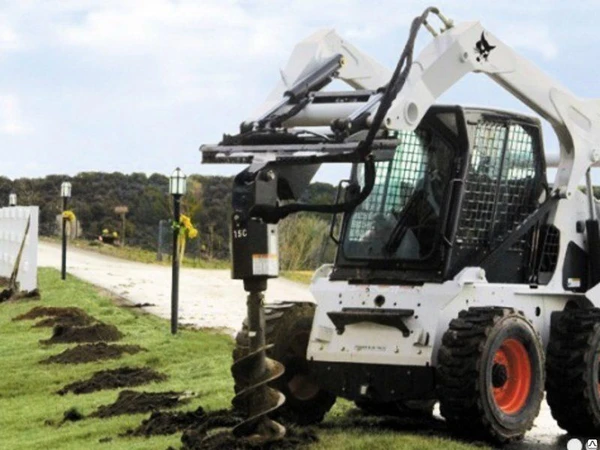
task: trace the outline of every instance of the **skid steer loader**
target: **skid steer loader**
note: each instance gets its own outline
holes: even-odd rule
[[[247,417],[232,433],[253,443],[280,439],[286,431],[276,420],[306,424],[320,421],[339,396],[353,401],[360,407],[375,413],[428,414],[436,400],[450,428],[459,434],[486,438],[502,443],[518,439],[531,428],[545,393],[557,424],[572,434],[600,435],[600,238],[589,169],[600,159],[600,102],[579,98],[500,41],[477,21],[455,25],[433,7],[413,21],[407,42],[393,73],[330,30],[317,32],[296,46],[276,88],[253,117],[243,122],[237,135],[226,135],[218,145],[202,145],[203,163],[248,163],[248,167],[234,178],[232,205],[232,278],[242,280],[248,295],[248,317],[237,338],[232,373],[236,383],[233,404]],[[300,210],[333,214],[331,237],[338,246],[335,261],[316,270],[311,285],[315,303],[262,304],[268,279],[278,276],[277,222]],[[558,162],[545,158],[539,119],[493,109],[434,104],[438,97],[466,75],[473,72],[487,75],[552,125],[561,145]],[[337,199],[329,205],[304,204],[299,200],[321,163],[351,163],[349,179],[341,181]],[[413,60],[415,37],[423,25],[434,35],[433,41]],[[349,91],[323,90],[335,78],[351,86]],[[547,183],[546,167],[558,166],[553,186]],[[438,33],[427,19],[436,15],[444,26]],[[585,179],[587,193],[577,188]]]

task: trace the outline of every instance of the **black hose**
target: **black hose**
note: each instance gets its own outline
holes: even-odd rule
[[[257,217],[268,223],[275,223],[292,213],[303,211],[325,213],[347,213],[352,211],[364,201],[371,193],[375,182],[375,164],[371,152],[372,145],[386,115],[396,97],[403,87],[409,74],[412,63],[415,43],[420,27],[425,23],[429,13],[439,13],[437,8],[429,7],[419,16],[413,19],[408,38],[392,76],[385,88],[384,93],[365,140],[361,142],[357,150],[364,166],[364,185],[357,196],[345,202],[337,204],[323,204],[315,205],[300,203],[294,203],[281,206],[263,205],[255,205],[250,212],[251,217]]]

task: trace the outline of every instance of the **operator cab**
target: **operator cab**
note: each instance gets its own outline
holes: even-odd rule
[[[547,184],[540,123],[537,119],[501,111],[453,106],[432,106],[415,131],[400,131],[393,137],[400,143],[388,158],[376,158],[376,180],[370,196],[352,212],[344,217],[336,262],[331,279],[357,282],[416,283],[449,280],[466,266],[481,266],[486,260],[547,197]],[[551,270],[548,255],[543,258],[537,250],[540,239],[554,242],[557,238],[540,223],[537,229],[516,240],[490,267],[485,267],[489,282],[530,283],[537,280],[540,272]],[[351,183],[364,185],[363,165],[355,164],[352,171]]]

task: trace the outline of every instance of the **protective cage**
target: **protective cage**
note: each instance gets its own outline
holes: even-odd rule
[[[332,279],[353,279],[367,275],[370,281],[381,280],[406,281],[441,281],[451,278],[467,265],[479,265],[539,207],[542,194],[548,192],[539,121],[529,117],[496,111],[433,106],[415,132],[401,132],[398,137],[401,142],[391,160],[378,162],[376,182],[370,197],[344,220],[341,249],[338,253]],[[544,215],[526,235],[516,240],[499,260],[504,264],[521,268],[519,272],[495,270],[496,266],[489,266],[492,282],[526,282],[537,277],[539,270],[555,269],[552,263],[556,236],[546,228]],[[356,165],[353,172],[353,181],[363,182],[361,166]]]

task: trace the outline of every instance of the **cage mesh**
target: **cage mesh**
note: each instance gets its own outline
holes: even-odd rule
[[[389,213],[399,213],[413,193],[417,184],[425,175],[427,165],[426,134],[419,130],[414,132],[401,132],[398,137],[400,142],[391,161],[380,161],[375,163],[376,169],[376,177],[373,189],[368,198],[357,208],[353,214],[350,226],[349,235],[350,240],[360,240],[372,227],[378,215]],[[358,178],[359,184],[364,185],[364,174],[360,173]]]
[[[542,249],[538,272],[547,272],[551,273],[555,270],[558,258],[560,232],[554,225],[545,225],[541,227],[540,243],[542,243]]]
[[[481,122],[476,128],[474,145],[470,158],[460,223],[456,240],[464,246],[475,247],[492,246],[500,242],[521,223],[536,208],[534,192],[534,181],[535,169],[533,155],[533,141],[531,135],[521,125],[492,122]],[[524,239],[517,243],[512,249],[523,250]]]

